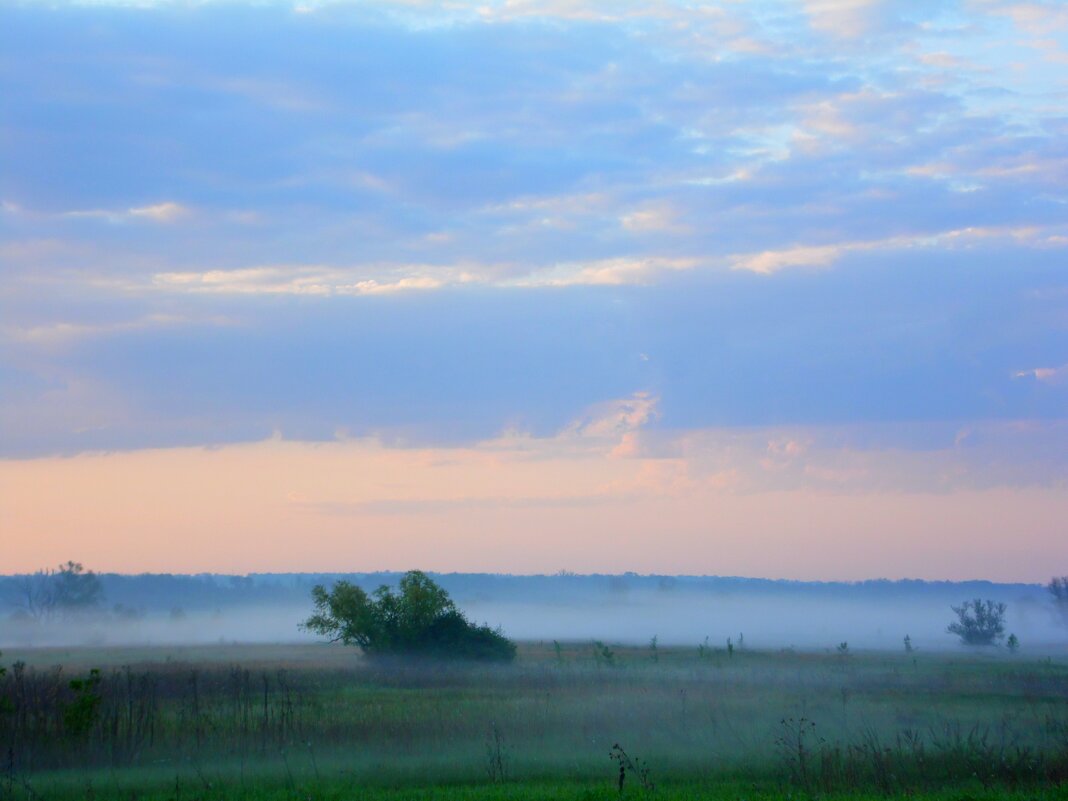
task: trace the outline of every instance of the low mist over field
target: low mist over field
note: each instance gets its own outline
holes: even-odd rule
[[[1060,649],[1068,639],[1044,586],[969,582],[876,581],[855,583],[811,583],[732,578],[619,575],[518,576],[474,574],[437,575],[471,620],[501,627],[510,637],[521,640],[603,641],[641,645],[656,636],[661,645],[708,645],[723,648],[729,636],[737,646],[759,648],[833,649],[845,640],[853,648],[901,650],[906,634],[917,649],[957,649],[956,638],[945,632],[955,605],[978,596],[1007,603],[1007,632],[1015,633],[1031,649]],[[305,575],[101,576],[105,600],[91,613],[34,620],[19,609],[25,577],[0,578],[6,612],[0,620],[0,647],[158,644],[314,642],[319,639],[297,627],[311,612],[310,588],[344,578],[370,591],[384,583],[396,584],[397,574]]]

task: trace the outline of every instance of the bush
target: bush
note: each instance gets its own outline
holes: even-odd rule
[[[1055,609],[1064,623],[1068,624],[1068,576],[1053,577],[1046,586],[1052,597]]]
[[[959,619],[947,626],[947,632],[958,636],[962,644],[973,646],[994,645],[1004,637],[1004,619],[1006,608],[1005,603],[986,600],[976,599],[972,601],[966,601],[960,606],[951,607]]]
[[[303,629],[328,637],[333,642],[359,646],[369,657],[414,656],[439,659],[459,659],[485,661],[511,661],[515,658],[516,646],[498,630],[472,624],[455,605],[445,590],[421,571],[410,571],[401,579],[398,594],[384,584],[370,596],[361,588],[346,581],[338,581],[329,592],[320,584],[313,589],[314,614],[301,625]]]
[[[103,698],[99,691],[102,676],[100,670],[93,668],[87,678],[70,680],[69,687],[74,694],[74,700],[63,709],[63,719],[67,733],[78,739],[86,739],[100,719],[100,710]]]

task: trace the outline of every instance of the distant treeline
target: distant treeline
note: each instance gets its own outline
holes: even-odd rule
[[[805,596],[813,599],[866,600],[906,599],[957,602],[962,598],[983,597],[1011,602],[1030,601],[1048,603],[1047,589],[1040,584],[1005,584],[983,581],[872,580],[857,582],[811,582],[715,576],[697,576],[576,574],[564,572],[551,575],[523,575],[472,573],[429,574],[461,604],[476,602],[501,602],[551,604],[595,603],[630,594],[698,593],[724,596],[775,595]],[[396,585],[403,574],[399,572],[363,573],[256,573],[243,576],[219,574],[98,574],[105,605],[154,612],[219,610],[235,606],[307,605],[313,586],[345,580],[370,592],[382,584]],[[27,576],[0,576],[0,611],[18,609]]]

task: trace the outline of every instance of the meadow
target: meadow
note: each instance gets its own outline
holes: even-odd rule
[[[1004,653],[809,652],[551,643],[522,643],[516,663],[502,666],[365,662],[353,649],[324,645],[31,649],[3,653],[0,683],[0,799],[331,799],[354,798],[527,799],[869,797],[976,798],[1068,798],[1068,661],[1061,656],[1031,657]]]

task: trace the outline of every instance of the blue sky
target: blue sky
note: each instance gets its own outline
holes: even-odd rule
[[[0,460],[288,440],[320,444],[364,437],[399,448],[479,448],[517,432],[544,443],[583,428],[609,407],[646,457],[661,458],[697,441],[690,463],[755,471],[780,438],[805,444],[809,470],[768,471],[750,486],[821,487],[818,459],[890,461],[849,486],[903,489],[936,474],[938,487],[1064,487],[1068,382],[1068,9],[1055,2],[822,0],[711,4],[518,0],[483,3],[398,2],[4,4],[0,48]]]

